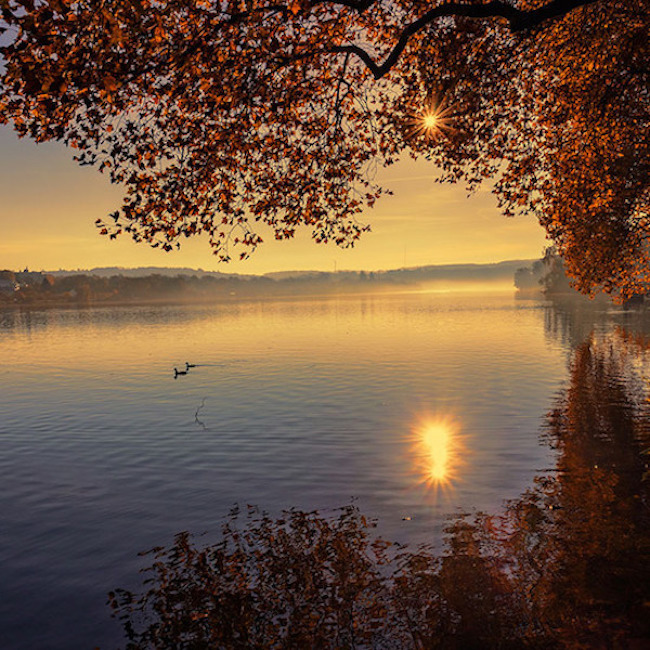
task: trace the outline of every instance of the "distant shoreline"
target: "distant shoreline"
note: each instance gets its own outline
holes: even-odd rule
[[[370,298],[378,298],[395,296],[440,295],[511,293],[515,297],[518,293],[517,288],[486,281],[484,288],[478,287],[467,289],[450,286],[446,288],[429,290],[415,287],[397,287],[381,289],[371,289],[356,291],[337,291],[313,293],[277,293],[206,297],[174,297],[119,299],[112,300],[90,299],[85,301],[70,299],[36,299],[29,301],[10,301],[0,300],[0,310],[59,309],[71,309],[161,306],[204,306],[259,302],[282,302],[339,299]],[[534,296],[526,294],[524,298],[544,298],[544,295]]]
[[[269,276],[227,276],[223,274],[174,274],[175,270],[170,270],[165,274],[147,272],[155,269],[137,269],[128,274],[115,273],[116,269],[96,269],[88,273],[55,274],[25,271],[0,271],[0,305],[7,307],[50,306],[193,304],[227,303],[245,300],[293,299],[301,297],[312,298],[335,296],[431,292],[488,291],[514,289],[514,274],[526,262],[516,260],[486,265],[452,265],[419,267],[378,272],[357,271],[280,273]]]
[[[206,271],[201,268],[194,269],[186,267],[96,267],[89,269],[63,270],[41,270],[40,274],[48,274],[56,277],[76,275],[86,275],[102,277],[122,276],[127,277],[139,277],[157,275],[175,277],[180,275],[185,276],[210,277],[226,280],[232,279],[247,280],[267,279],[281,281],[290,279],[328,277],[343,277],[364,274],[372,274],[377,276],[404,275],[415,273],[425,273],[441,277],[461,274],[474,277],[495,271],[530,266],[536,259],[515,259],[496,262],[478,263],[435,264],[410,267],[400,267],[392,269],[366,270],[367,269],[330,271],[309,269],[303,270],[276,271],[259,274],[225,273],[220,271]]]

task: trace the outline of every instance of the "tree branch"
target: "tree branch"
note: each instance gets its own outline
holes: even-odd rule
[[[377,64],[363,48],[354,44],[334,46],[328,52],[354,54],[361,60],[377,79],[386,75],[396,63],[411,37],[438,18],[445,17],[489,18],[503,18],[507,20],[511,32],[516,33],[535,28],[550,20],[563,16],[577,8],[591,4],[600,0],[552,0],[547,4],[532,10],[526,11],[518,9],[504,0],[492,0],[484,4],[467,4],[448,2],[433,8],[404,28],[399,39],[382,64]],[[339,2],[348,6],[364,3]]]
[[[344,82],[346,72],[350,56],[350,53],[346,54],[343,66],[337,85],[335,104],[334,112],[335,122],[335,130],[338,131],[341,122],[342,116],[340,111],[341,101],[341,87]]]

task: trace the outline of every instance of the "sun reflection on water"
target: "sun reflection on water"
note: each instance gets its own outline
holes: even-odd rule
[[[442,416],[428,417],[419,422],[414,428],[412,437],[413,443],[411,451],[419,483],[423,484],[429,489],[437,490],[453,488],[460,478],[460,471],[463,465],[466,452],[460,434],[460,424],[455,418],[448,416]]]

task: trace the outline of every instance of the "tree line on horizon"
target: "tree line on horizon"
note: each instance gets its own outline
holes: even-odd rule
[[[152,273],[145,275],[95,275],[90,272],[65,275],[25,271],[21,272],[0,271],[0,304],[74,303],[79,304],[168,300],[182,302],[315,295],[390,290],[424,287],[430,282],[447,282],[451,285],[465,281],[482,282],[489,286],[490,281],[510,281],[517,262],[490,265],[451,265],[447,267],[422,267],[374,272],[370,271],[310,272],[274,276],[202,275],[185,273],[171,274]]]
[[[557,252],[555,247],[551,246],[546,248],[541,259],[537,260],[529,267],[522,267],[516,270],[514,276],[514,286],[522,293],[542,293],[549,296],[561,294],[568,295],[579,295],[573,287],[567,274],[564,262]]]

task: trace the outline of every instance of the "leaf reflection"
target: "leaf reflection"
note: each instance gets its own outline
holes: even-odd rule
[[[440,556],[423,547],[413,551],[372,536],[372,524],[352,505],[331,516],[290,510],[277,520],[255,509],[233,513],[218,544],[196,547],[186,533],[179,535],[171,549],[155,549],[147,591],[140,595],[122,590],[110,594],[110,603],[125,626],[130,648],[160,647],[225,648],[642,648],[650,642],[650,485],[644,478],[644,451],[650,443],[650,412],[645,385],[638,381],[639,367],[630,363],[632,347],[642,345],[617,332],[603,339],[591,338],[576,349],[571,363],[569,383],[546,420],[546,439],[558,452],[557,471],[538,477],[533,487],[506,506],[504,514],[455,517],[446,529],[446,549]]]

